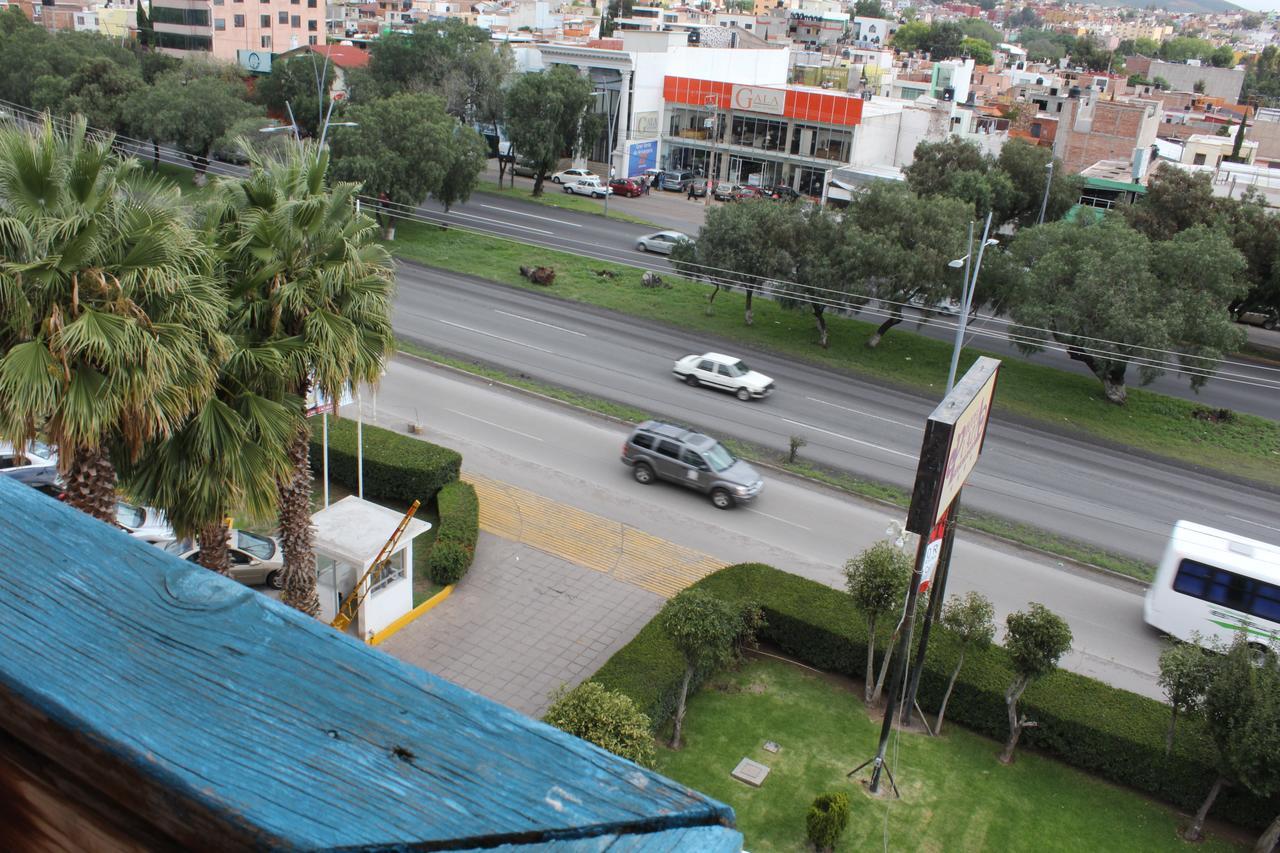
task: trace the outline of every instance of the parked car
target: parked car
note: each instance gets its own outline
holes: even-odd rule
[[[640,237],[637,242],[636,248],[642,252],[652,252],[669,255],[674,247],[681,242],[692,241],[688,235],[675,231],[663,231]]]
[[[739,185],[734,188],[730,201],[743,201],[763,198],[764,194],[760,188],[752,185]]]
[[[1260,326],[1268,330],[1273,330],[1280,326],[1280,310],[1274,308],[1258,307],[1247,310],[1238,310],[1233,313],[1233,318],[1236,322]]]
[[[613,193],[609,186],[601,183],[599,178],[580,178],[573,182],[568,182],[563,185],[565,193],[602,198]]]
[[[749,368],[747,364],[737,357],[712,352],[699,355],[688,355],[676,361],[673,367],[673,375],[693,388],[705,385],[732,393],[743,401],[762,398],[772,394],[775,386],[771,378]]]
[[[800,194],[795,190],[789,186],[782,184],[762,187],[763,194],[767,197],[778,200],[790,201],[794,201],[800,198]]]
[[[725,509],[754,500],[762,491],[763,481],[753,467],[733,456],[724,446],[710,437],[673,424],[649,420],[637,426],[624,443],[621,460],[632,469],[633,479],[646,486],[658,479],[680,484],[708,495],[716,508]]]
[[[615,178],[609,182],[609,187],[614,195],[628,197],[637,197],[643,194],[643,187],[639,179],[627,177],[628,178]]]
[[[585,178],[590,178],[598,180],[600,178],[588,169],[572,168],[553,174],[551,180],[556,184],[572,183]]]
[[[720,201],[728,201],[732,200],[733,195],[738,186],[728,182],[717,182],[713,189],[713,199]]]
[[[174,532],[168,523],[165,514],[159,510],[150,507],[134,505],[118,498],[116,505],[115,518],[118,525],[131,535],[150,543],[155,543],[175,539]]]
[[[534,165],[528,163],[521,159],[517,159],[512,166],[512,172],[517,176],[532,178],[536,176],[537,171]]]
[[[684,192],[688,189],[688,185],[695,179],[695,175],[690,171],[669,170],[662,173],[659,179],[659,187],[667,191]]]
[[[694,197],[699,198],[705,198],[708,191],[708,179],[700,177],[695,177],[686,188],[686,192],[691,190]]]
[[[58,481],[56,450],[42,442],[32,441],[21,451],[10,442],[0,442],[0,475],[34,487],[54,487]]]
[[[266,585],[278,590],[284,587],[283,560],[282,548],[278,540],[239,529],[233,529],[228,532],[228,542],[230,553],[230,569],[232,578],[247,585]],[[193,541],[184,539],[158,543],[166,552],[192,562],[197,562],[200,547]]]

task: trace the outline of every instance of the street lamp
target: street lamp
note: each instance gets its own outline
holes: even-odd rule
[[[1046,179],[1045,188],[1038,220],[1038,224],[1043,224],[1045,218],[1054,168],[1054,161],[1051,155],[1051,158],[1045,167],[1046,171]]]
[[[970,259],[973,254],[973,224],[970,225],[969,252],[964,257],[950,261],[947,265],[953,269],[965,268],[965,279],[963,284],[960,314],[957,324],[956,336],[951,359],[947,387],[948,394],[953,388],[968,318],[985,249],[998,243],[996,239],[988,237],[993,214],[989,212],[984,227],[983,238],[972,266],[972,272],[970,276]]]
[[[605,109],[607,124],[606,167],[604,202],[604,216],[607,217],[608,213],[609,198],[612,192],[610,185],[614,170],[614,150],[612,105],[608,96],[610,91],[606,89],[593,90],[593,97],[605,96]]]

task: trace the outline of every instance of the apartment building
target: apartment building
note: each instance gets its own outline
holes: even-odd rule
[[[151,0],[151,18],[157,47],[167,53],[179,56],[205,54],[220,60],[239,61],[250,54],[281,53],[298,47],[324,43],[326,9],[322,0]]]
[[[1086,91],[1079,96],[1068,96],[1057,124],[1053,153],[1063,161],[1068,173],[1079,173],[1101,160],[1131,161],[1135,149],[1149,149],[1155,142],[1163,114],[1161,104],[1156,101],[1138,99],[1122,101],[1101,99],[1096,93]]]

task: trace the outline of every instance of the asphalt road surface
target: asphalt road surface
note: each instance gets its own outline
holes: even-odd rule
[[[400,356],[392,361],[375,397],[364,396],[365,419],[402,432],[410,421],[422,423],[426,437],[461,451],[466,472],[491,477],[729,562],[761,561],[840,589],[844,562],[884,536],[891,521],[902,521],[905,512],[855,499],[781,474],[765,473],[765,490],[754,504],[721,512],[700,494],[668,484],[639,485],[618,458],[627,427]],[[1040,601],[1067,619],[1074,633],[1073,649],[1063,662],[1064,667],[1152,697],[1160,695],[1154,680],[1162,641],[1141,622],[1141,593],[1137,585],[1064,568],[1045,558],[963,531],[958,534],[948,594],[977,589],[993,600],[1000,625],[1009,611],[1025,608],[1029,601]]]
[[[632,264],[661,272],[671,269],[665,257],[640,253],[635,249],[637,237],[654,232],[653,228],[481,192],[474,194],[469,202],[454,206],[448,215],[431,202],[420,210],[433,221],[449,221],[452,225],[608,261]],[[1220,408],[1253,414],[1280,421],[1280,367],[1251,363],[1234,363],[1221,366],[1220,373],[1198,392],[1191,388],[1187,376],[1169,372],[1147,386],[1150,390]],[[970,325],[966,345],[982,348],[1004,359],[1023,359],[1092,377],[1086,367],[1053,350],[1027,357],[1009,342],[1005,322],[988,316]],[[949,315],[933,315],[923,327],[915,326],[920,313],[908,308],[906,321],[889,334],[922,334],[950,342],[955,336],[955,319]],[[883,309],[873,306],[858,316],[871,322],[882,322]],[[696,236],[695,222],[672,222],[670,227]],[[611,210],[626,210],[627,202],[646,202],[645,198],[610,200]],[[1129,380],[1136,385],[1139,376],[1135,367],[1130,370]],[[560,192],[560,187],[546,182],[547,192]],[[1280,344],[1280,332],[1258,332],[1275,336]],[[696,213],[702,209],[691,204]]]
[[[943,394],[927,398],[779,357],[733,348],[757,369],[775,378],[778,390],[767,400],[745,403],[719,391],[689,388],[671,376],[672,361],[683,355],[723,347],[694,334],[472,278],[402,264],[393,321],[397,335],[435,350],[468,356],[539,381],[628,404],[711,432],[783,451],[793,434],[805,437],[804,458],[908,489],[912,484],[925,420]],[[966,505],[1155,563],[1174,521],[1185,518],[1260,539],[1280,542],[1280,493],[1011,423],[993,420],[980,465],[963,492]]]

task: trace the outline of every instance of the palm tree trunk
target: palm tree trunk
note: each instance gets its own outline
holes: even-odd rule
[[[310,514],[311,486],[312,479],[309,461],[310,432],[306,424],[301,423],[288,448],[292,470],[289,477],[279,483],[279,507],[281,527],[281,540],[284,563],[284,589],[282,601],[310,616],[317,616],[320,610]]]
[[[673,732],[670,748],[677,751],[681,748],[681,742],[683,722],[686,711],[687,694],[693,671],[693,667],[687,666],[682,682],[676,712],[674,719]]]
[[[1202,839],[1202,829],[1207,816],[1219,793],[1224,781],[1222,777],[1218,776],[1197,813],[1192,823],[1184,833],[1184,838],[1189,841],[1197,842]]]
[[[867,659],[864,677],[864,701],[869,706],[872,700],[873,675],[875,671],[874,664],[874,652],[876,619],[873,617],[868,619],[868,632]]]
[[[962,647],[956,666],[950,679],[939,710],[933,733],[936,736],[940,735],[947,706],[949,699],[962,667],[964,658],[964,650]]]
[[[1277,816],[1264,833],[1260,836],[1254,849],[1253,853],[1272,853],[1280,844],[1280,816]]]
[[[197,536],[199,547],[198,561],[201,566],[225,576],[230,576],[230,553],[228,545],[228,532],[225,523],[221,521],[205,525],[200,530]]]
[[[105,449],[82,445],[75,448],[70,455],[70,461],[64,476],[66,487],[66,502],[85,513],[108,523],[115,524],[116,484],[116,471]]]

